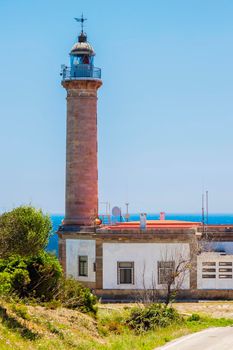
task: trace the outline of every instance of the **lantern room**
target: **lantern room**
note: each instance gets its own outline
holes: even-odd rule
[[[101,79],[101,69],[94,66],[94,59],[95,53],[93,48],[87,40],[87,34],[82,31],[78,37],[78,41],[74,44],[70,52],[70,68],[62,64],[62,70],[61,75],[63,76],[63,80],[92,79]]]
[[[78,42],[72,47],[70,54],[70,60],[71,68],[75,69],[77,66],[84,65],[88,65],[93,66],[94,64],[94,59],[95,53],[91,45],[87,42],[87,38],[86,34],[82,32],[79,36],[78,38]]]

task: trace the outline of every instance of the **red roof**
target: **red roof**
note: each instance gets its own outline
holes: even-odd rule
[[[177,221],[179,220],[147,220],[146,225],[147,223],[147,229],[151,229],[162,228],[166,229],[169,228],[194,228],[202,226],[201,222]],[[133,221],[129,222],[124,222],[108,225],[106,225],[102,226],[103,229],[116,230],[139,229],[140,229],[140,221]]]

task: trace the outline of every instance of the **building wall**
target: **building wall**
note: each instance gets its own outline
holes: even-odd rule
[[[103,289],[135,289],[154,288],[154,281],[156,284],[156,288],[164,289],[164,285],[158,285],[158,280],[157,261],[165,261],[174,260],[177,262],[181,257],[184,259],[189,259],[190,253],[189,243],[103,243]],[[117,262],[127,262],[131,261],[134,262],[134,284],[117,284]],[[190,289],[190,280],[189,271],[186,272],[181,288],[186,289]]]
[[[197,289],[214,289],[218,290],[225,289],[233,289],[233,272],[232,274],[233,265],[233,255],[224,255],[217,253],[208,252],[200,254],[197,258]],[[232,265],[224,266],[225,262],[226,263],[232,264]],[[224,276],[228,276],[230,278],[224,278]],[[225,269],[230,271],[224,272]],[[209,263],[209,267],[207,264],[205,263]],[[213,264],[211,267],[211,262]]]
[[[71,276],[78,280],[82,282],[96,282],[96,274],[94,270],[94,266],[96,253],[96,244],[95,240],[67,239],[66,242],[66,272],[67,276]],[[88,256],[88,276],[78,276],[78,255],[84,256]]]

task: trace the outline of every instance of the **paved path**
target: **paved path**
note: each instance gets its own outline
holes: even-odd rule
[[[155,350],[210,350],[233,350],[233,327],[224,327],[220,328],[212,328],[196,333],[180,338],[177,340],[167,343],[164,347],[156,348]]]

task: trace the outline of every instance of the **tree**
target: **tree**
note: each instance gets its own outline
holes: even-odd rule
[[[195,271],[195,259],[200,250],[196,236],[189,236],[189,249],[179,247],[173,248],[166,245],[161,251],[158,259],[155,263],[151,275],[148,274],[145,262],[142,269],[141,279],[142,289],[138,291],[137,299],[142,303],[154,303],[162,300],[167,305],[174,301],[177,295],[183,288],[188,288],[190,275]]]
[[[195,269],[195,261],[196,257],[200,250],[196,236],[194,235],[189,237],[189,246],[190,250],[189,252],[179,248],[172,251],[166,249],[164,254],[161,259],[161,265],[163,274],[162,283],[164,295],[164,301],[167,306],[170,303],[175,299],[177,295],[184,287],[184,283],[188,277]]]
[[[46,247],[51,233],[52,227],[51,221],[49,216],[42,213],[42,211],[29,206],[21,206],[5,213],[0,216],[0,258],[6,258],[12,255],[29,256],[37,255],[42,250]]]
[[[145,278],[146,270],[146,264],[144,260],[143,265],[142,273],[141,275],[142,289],[139,289],[137,295],[137,300],[138,300],[140,304],[145,304],[158,303],[160,299],[159,291],[157,287],[155,270],[152,272],[150,282],[149,280],[149,284],[145,282],[147,282]]]
[[[190,271],[191,267],[191,263],[189,258],[185,258],[181,255],[177,257],[173,257],[174,260],[170,261],[175,263],[174,264],[171,268],[165,268],[166,273],[165,271],[164,279],[164,283],[163,283],[165,291],[165,299],[164,301],[167,306],[174,299],[181,288],[185,278],[186,274]],[[168,261],[162,261],[165,265]]]

